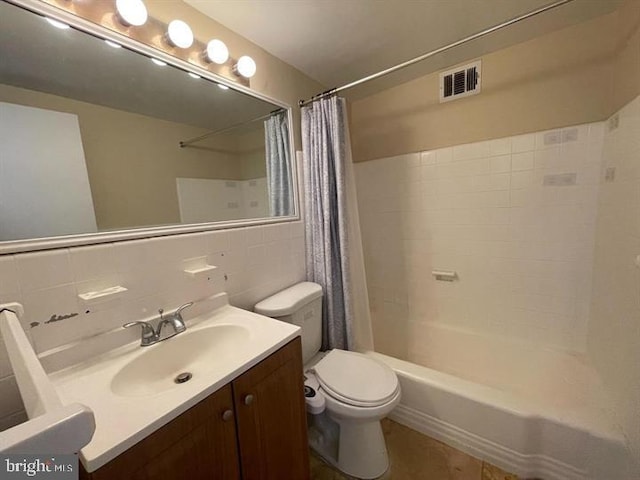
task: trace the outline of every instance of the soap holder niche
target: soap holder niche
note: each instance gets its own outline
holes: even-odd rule
[[[202,279],[211,280],[217,273],[218,267],[207,264],[193,267],[185,268],[184,272],[189,276],[196,279]]]
[[[120,298],[128,291],[128,289],[120,285],[99,290],[78,294],[78,296],[85,305],[91,305]]]
[[[433,269],[432,274],[435,278],[435,280],[439,281],[443,281],[452,282],[458,279],[458,276],[456,271],[439,270],[434,270]]]

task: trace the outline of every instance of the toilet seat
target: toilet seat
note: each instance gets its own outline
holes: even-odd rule
[[[349,405],[360,407],[375,407],[383,405],[391,401],[398,395],[399,385],[397,377],[391,368],[371,358],[359,353],[335,349],[330,352],[314,366],[314,370],[321,386],[325,393],[337,400]]]

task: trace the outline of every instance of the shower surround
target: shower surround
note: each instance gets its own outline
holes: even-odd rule
[[[605,121],[358,163],[356,173],[376,353],[370,353],[394,368],[402,383],[404,397],[393,418],[420,431],[526,477],[561,479],[636,479],[639,438],[637,370],[638,332],[640,277],[637,266],[640,199],[638,193],[640,102],[639,96]],[[431,270],[455,270],[459,278],[453,282],[435,281]]]
[[[596,216],[605,126],[599,122],[410,154],[356,164],[357,186],[376,351],[418,362],[421,356],[429,354],[429,339],[423,326],[427,324],[473,333],[499,335],[575,352],[585,352],[590,303]],[[459,278],[453,282],[435,281],[431,270],[455,270]],[[575,185],[543,185],[572,178],[563,174],[575,174]]]

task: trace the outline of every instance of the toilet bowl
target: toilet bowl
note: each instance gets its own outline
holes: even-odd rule
[[[302,282],[259,302],[254,309],[258,313],[299,325],[302,329],[303,360],[305,364],[305,394],[309,419],[309,439],[311,447],[327,461],[350,476],[363,479],[373,479],[381,476],[388,470],[389,461],[380,422],[399,403],[401,395],[400,386],[396,375],[387,365],[360,353],[334,349],[319,355],[321,338],[322,302],[322,288],[315,283]]]
[[[387,416],[400,401],[400,387],[395,373],[388,367],[362,354],[340,350],[332,350],[306,373],[315,375],[319,384],[319,392],[324,398],[326,411],[331,419],[339,425],[338,449],[336,458],[325,457],[338,468],[349,475],[364,479],[372,479],[383,475],[388,468],[389,462],[385,442],[380,423],[381,419]]]

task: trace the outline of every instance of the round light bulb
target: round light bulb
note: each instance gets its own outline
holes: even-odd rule
[[[68,29],[71,27],[67,24],[60,21],[45,17],[45,20],[51,25],[59,29],[66,30],[64,29]]]
[[[140,26],[146,23],[148,16],[147,9],[142,0],[116,0],[116,10],[122,22],[127,26]]]
[[[227,46],[221,41],[217,39],[214,39],[208,42],[206,50],[206,57],[208,60],[217,64],[224,64],[228,60],[229,56],[229,52]]]
[[[151,58],[151,61],[156,65],[161,66],[165,66],[168,64],[165,62],[155,58]]]
[[[174,20],[169,23],[167,33],[170,44],[183,49],[188,48],[193,44],[194,36],[192,31],[188,24],[180,20]]]
[[[255,75],[257,67],[255,61],[251,57],[247,56],[243,56],[238,59],[235,69],[236,68],[237,73],[246,78],[250,78]]]

